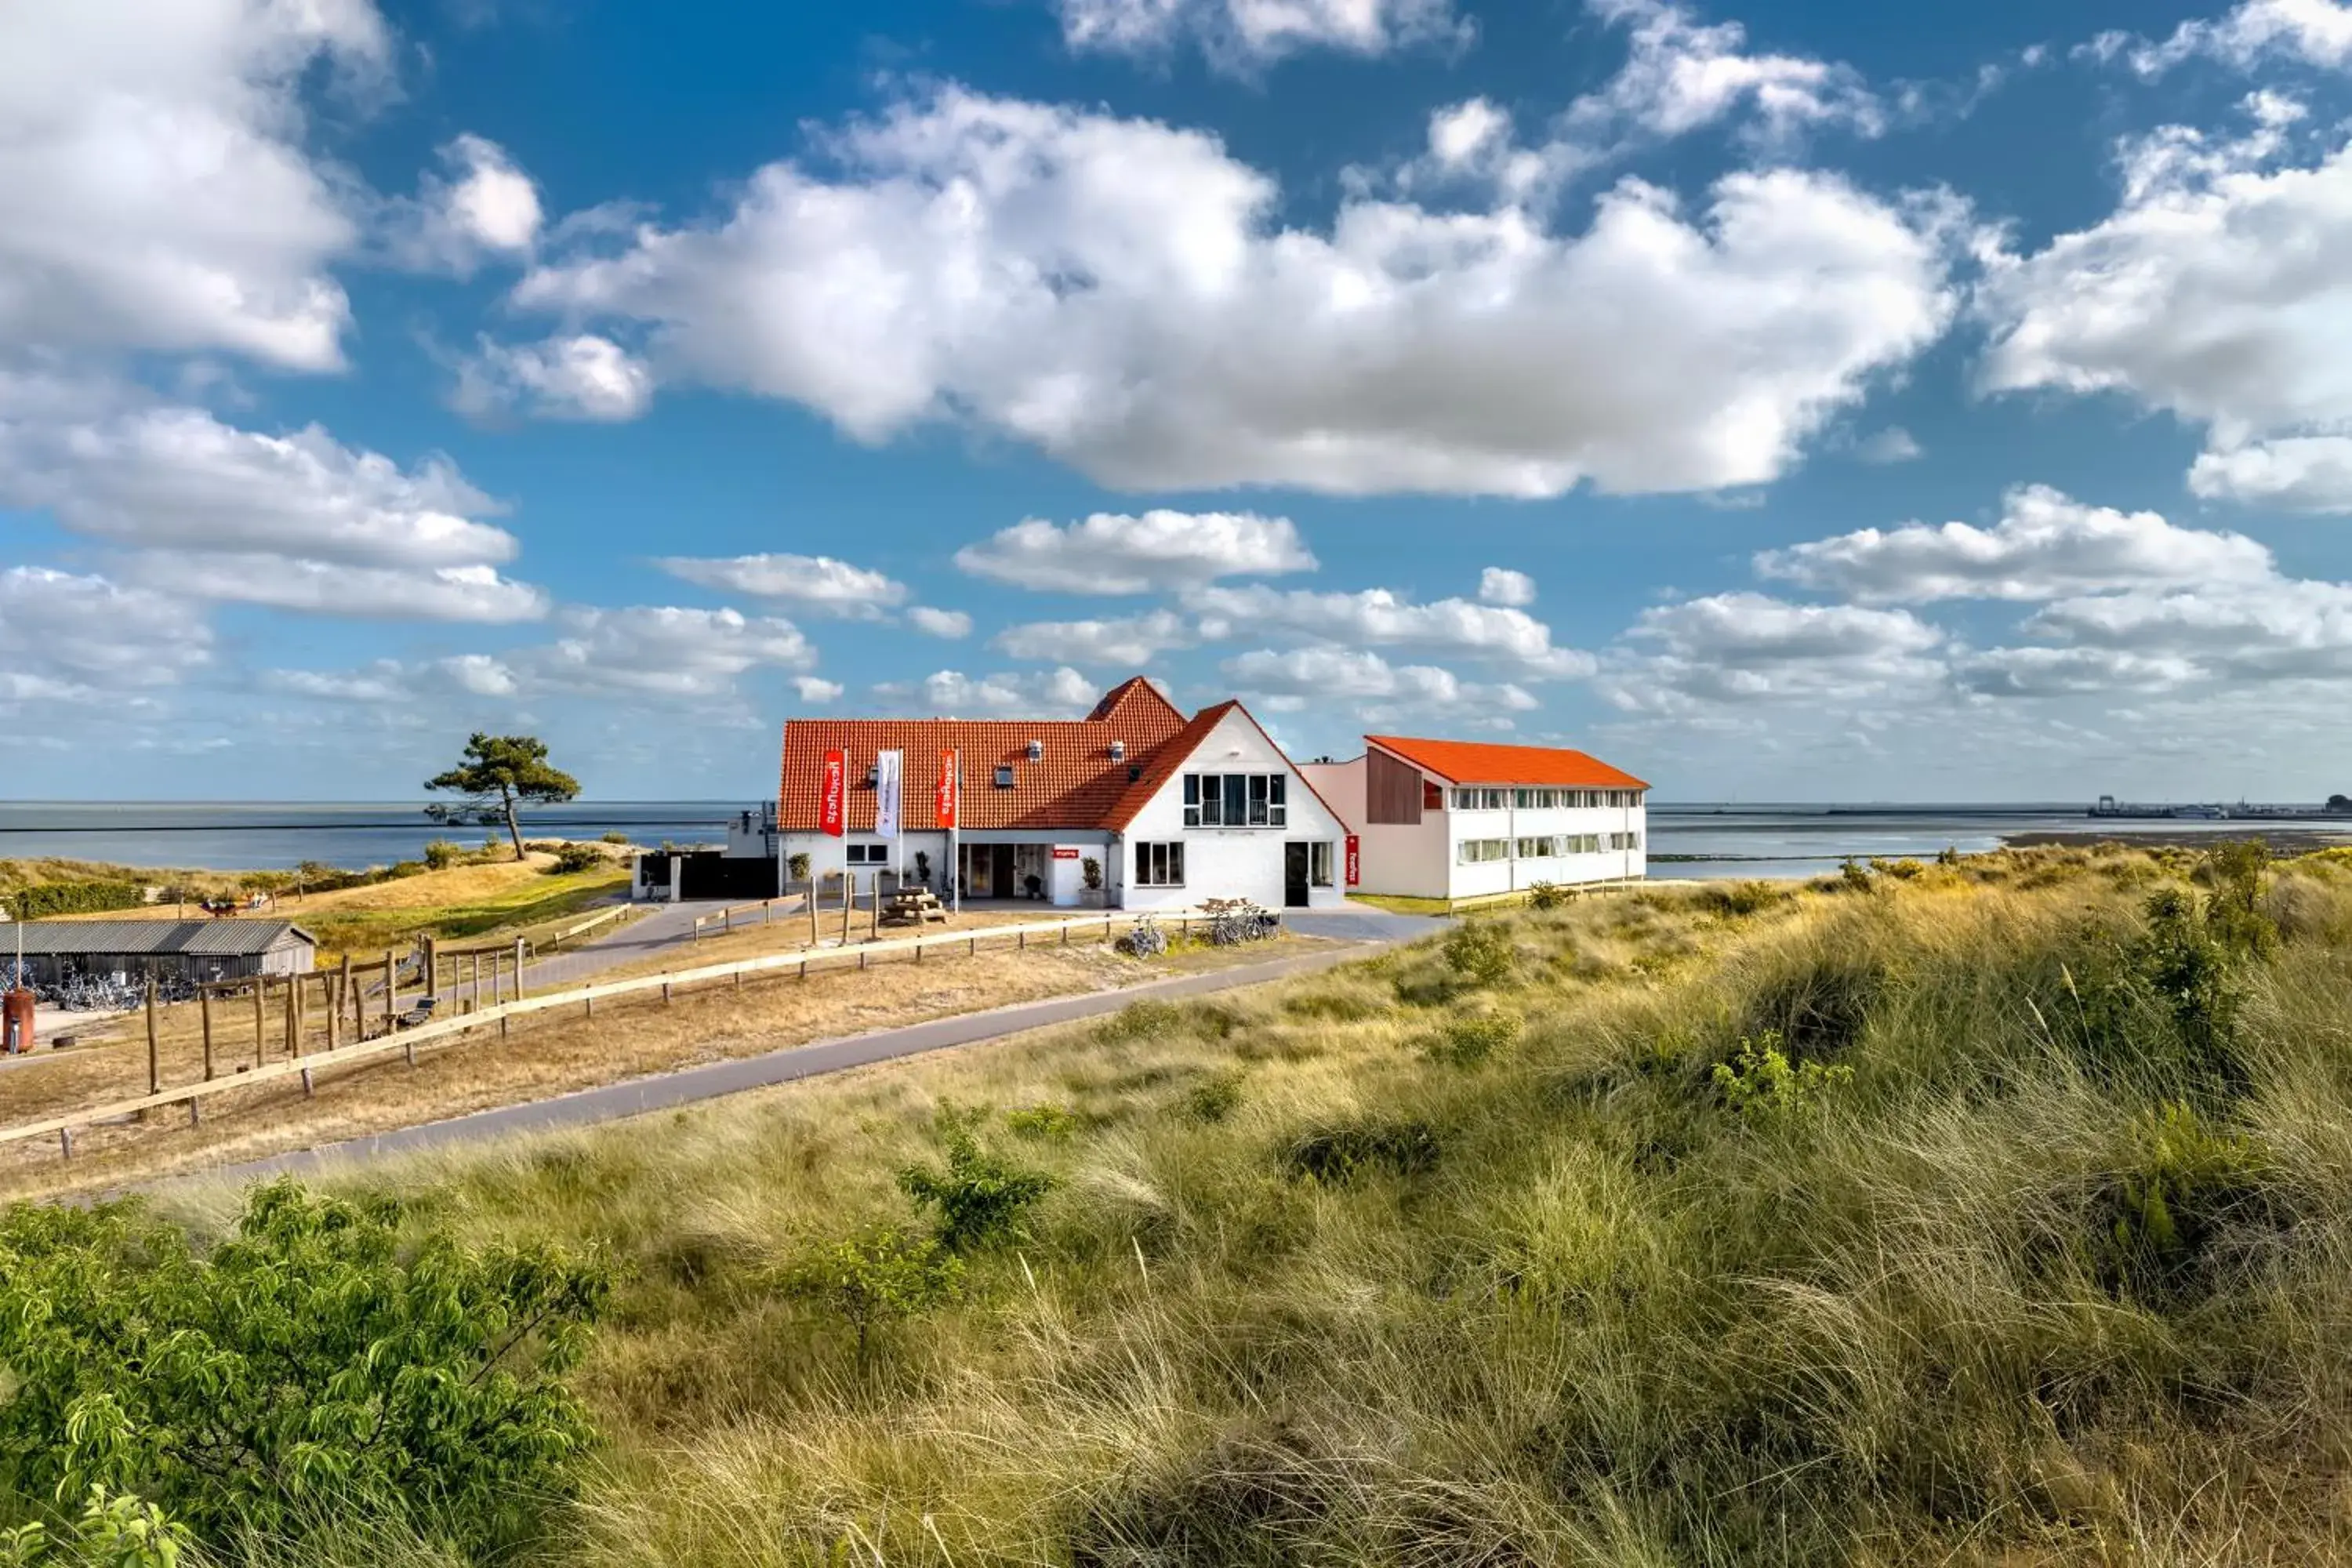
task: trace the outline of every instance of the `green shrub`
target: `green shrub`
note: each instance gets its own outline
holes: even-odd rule
[[[1529,906],[1538,910],[1550,910],[1564,907],[1577,898],[1576,890],[1547,881],[1538,880],[1531,884],[1528,892]]]
[[[945,1121],[945,1171],[924,1165],[910,1165],[898,1173],[898,1184],[919,1209],[938,1209],[937,1236],[941,1245],[959,1253],[1024,1237],[1026,1213],[1053,1189],[1054,1178],[1045,1173],[1024,1168],[983,1150],[966,1121],[949,1116]]]
[[[1442,1141],[1432,1124],[1417,1119],[1389,1119],[1373,1117],[1314,1126],[1298,1136],[1282,1153],[1282,1163],[1291,1177],[1342,1185],[1363,1174],[1384,1173],[1401,1177],[1421,1174],[1433,1168],[1442,1154]]]
[[[803,852],[791,855],[787,860],[787,872],[790,879],[795,881],[806,881],[810,875],[812,861],[809,854]]]
[[[2187,1106],[2175,1101],[2143,1119],[2134,1131],[2134,1160],[2098,1193],[2096,1249],[2103,1280],[2118,1293],[2160,1302],[2216,1283],[2218,1247],[2231,1227],[2265,1232],[2279,1228],[2271,1194],[2273,1163],[2264,1150],[2250,1138],[2215,1131]]]
[[[425,861],[409,860],[398,862],[382,871],[380,875],[372,877],[370,880],[395,880],[424,874],[430,868]]]
[[[1805,1061],[1793,1066],[1782,1050],[1780,1036],[1769,1032],[1757,1039],[1743,1038],[1730,1062],[1716,1065],[1711,1079],[1726,1107],[1753,1121],[1773,1121],[1804,1111],[1853,1079],[1852,1068]]]
[[[601,835],[601,842],[608,845],[625,846],[631,842],[629,835],[625,831],[619,829],[611,829]]]
[[[1175,1005],[1152,998],[1134,1003],[1107,1017],[1096,1026],[1093,1036],[1099,1043],[1115,1044],[1158,1037],[1175,1032],[1184,1022],[1184,1012]]]
[[[910,1236],[891,1226],[874,1226],[849,1238],[826,1246],[787,1269],[782,1282],[789,1294],[824,1305],[843,1319],[854,1331],[858,1363],[867,1363],[876,1331],[890,1324],[923,1315],[953,1300],[960,1291],[964,1266],[935,1236]]]
[[[111,1493],[105,1487],[92,1486],[78,1521],[53,1530],[37,1520],[0,1533],[0,1568],[174,1568],[188,1558],[194,1536],[186,1527],[170,1520],[161,1509],[134,1495]]]
[[[1448,969],[1457,981],[1467,985],[1487,985],[1499,983],[1509,975],[1515,961],[1510,935],[1503,924],[1496,921],[1473,919],[1463,922],[1449,932],[1444,942],[1444,955]]]
[[[1924,863],[1913,858],[1887,858],[1872,857],[1868,864],[1873,872],[1900,880],[1913,880],[1924,874],[1927,868]]]
[[[56,915],[101,911],[139,906],[143,901],[141,888],[133,882],[116,880],[86,880],[38,884],[7,894],[5,901],[14,919],[35,920]]]
[[[423,858],[425,865],[435,871],[446,869],[457,864],[465,852],[459,845],[451,840],[437,838],[428,842],[424,847]]]
[[[1853,857],[1849,856],[1843,861],[1837,886],[1847,891],[1869,893],[1874,886],[1869,870]]]
[[[440,1233],[404,1240],[396,1205],[313,1197],[289,1179],[252,1189],[234,1236],[206,1252],[132,1201],[81,1208],[17,1205],[0,1216],[0,1358],[13,1392],[0,1405],[0,1486],[24,1496],[73,1497],[97,1487],[139,1492],[215,1542],[244,1531],[276,1535],[299,1529],[320,1510],[416,1521],[471,1549],[488,1550],[520,1534],[535,1504],[568,1490],[573,1461],[594,1439],[585,1409],[564,1384],[609,1292],[605,1272],[540,1249],[466,1249]]]
[[[555,860],[549,868],[550,874],[579,873],[599,868],[608,863],[604,851],[594,844],[584,842],[567,842],[551,847]]]
[[[1211,1076],[1188,1090],[1182,1100],[1182,1110],[1189,1119],[1203,1123],[1213,1124],[1226,1121],[1239,1106],[1242,1099],[1243,1079],[1239,1071],[1226,1070]]]
[[[1461,1068],[1475,1068],[1517,1041],[1521,1031],[1521,1020],[1515,1014],[1498,1013],[1461,1017],[1449,1022],[1424,1048],[1433,1060]]]
[[[1792,895],[1786,889],[1768,881],[1751,879],[1742,881],[1709,883],[1696,894],[1696,900],[1701,906],[1719,914],[1742,917],[1751,916],[1786,902]]]
[[[1010,1111],[1006,1118],[1008,1129],[1019,1136],[1054,1142],[1066,1142],[1078,1128],[1078,1119],[1065,1106],[1048,1102]]]

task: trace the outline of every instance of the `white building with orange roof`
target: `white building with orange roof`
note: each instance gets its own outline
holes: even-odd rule
[[[1355,886],[1361,892],[1456,900],[1514,892],[1544,883],[1565,886],[1639,879],[1646,874],[1646,782],[1576,750],[1368,734],[1364,754],[1346,763],[1301,763],[1299,772],[1340,815],[1358,845]]]
[[[805,856],[812,879],[836,885],[845,875],[860,892],[919,884],[973,900],[1029,899],[1062,906],[1178,910],[1217,898],[1245,898],[1271,910],[1339,907],[1347,828],[1239,701],[1223,701],[1187,717],[1141,677],[1112,688],[1086,717],[1077,720],[793,719],[784,727],[776,823],[784,861]]]

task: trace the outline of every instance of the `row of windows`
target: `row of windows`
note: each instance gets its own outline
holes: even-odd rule
[[[1457,810],[1547,809],[1640,806],[1641,791],[1537,788],[1503,789],[1480,787],[1454,790],[1454,808]]]
[[[1135,847],[1135,886],[1149,888],[1180,888],[1184,886],[1184,843],[1181,841],[1139,841]],[[1333,886],[1334,845],[1328,841],[1315,841],[1308,844],[1309,880],[1313,887]]]
[[[1467,865],[1515,858],[1523,859],[1545,859],[1581,854],[1640,849],[1642,835],[1636,831],[1606,834],[1564,835],[1525,837],[1514,840],[1504,838],[1465,840],[1457,844],[1457,863]]]
[[[1286,826],[1286,775],[1280,773],[1190,773],[1183,775],[1183,826],[1187,827],[1213,826]]]

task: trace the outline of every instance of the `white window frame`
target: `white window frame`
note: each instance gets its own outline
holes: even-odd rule
[[[1184,773],[1182,823],[1186,828],[1285,828],[1287,825],[1287,773]]]
[[[845,864],[851,867],[866,868],[886,868],[893,863],[889,853],[890,844],[887,839],[866,842],[851,842],[845,846]]]
[[[1494,863],[1507,860],[1511,843],[1507,838],[1462,839],[1457,846],[1457,864],[1466,865]]]
[[[1333,843],[1326,840],[1310,841],[1310,886],[1327,888],[1334,885],[1333,868],[1335,858]]]

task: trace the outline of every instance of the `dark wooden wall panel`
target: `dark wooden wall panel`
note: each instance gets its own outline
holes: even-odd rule
[[[1423,816],[1423,780],[1420,769],[1373,749],[1367,754],[1366,817],[1369,823],[1387,825],[1419,825]]]

